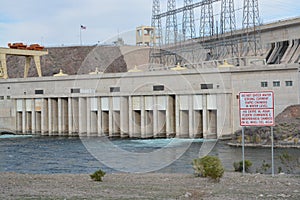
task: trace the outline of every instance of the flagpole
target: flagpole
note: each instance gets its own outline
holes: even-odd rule
[[[82,46],[82,30],[85,30],[86,28],[87,27],[81,24],[80,27],[80,46]]]
[[[80,24],[80,46],[82,46],[82,28]]]

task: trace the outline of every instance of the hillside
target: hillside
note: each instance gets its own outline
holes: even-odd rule
[[[148,62],[149,54],[149,49],[142,47],[138,47],[130,46],[126,47],[108,46],[76,46],[74,47],[59,47],[47,48],[48,55],[41,57],[42,72],[43,76],[52,76],[57,73],[62,69],[64,73],[71,75],[80,74],[86,74],[95,70],[97,66],[99,71],[110,73],[125,72],[135,66],[143,65]],[[8,74],[10,78],[19,78],[24,76],[25,57],[15,56],[8,56],[7,59]],[[34,62],[32,61],[28,76],[31,77],[37,76],[37,74]]]
[[[300,145],[300,105],[293,105],[286,108],[283,112],[276,116],[275,120],[274,135],[274,140],[275,144],[282,145]],[[271,135],[270,127],[245,127],[245,142],[255,144],[267,145],[271,143],[270,135]],[[241,143],[241,139],[242,131],[238,130],[234,135],[233,139],[235,143]]]

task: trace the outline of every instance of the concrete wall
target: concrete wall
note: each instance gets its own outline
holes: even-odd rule
[[[275,105],[275,114],[276,116],[284,110],[288,105],[292,105],[299,104],[299,75],[298,70],[299,64],[293,65],[278,65],[259,67],[258,65],[255,69],[254,67],[243,68],[232,73],[232,110],[234,114],[232,120],[233,124],[233,130],[239,129],[238,96],[239,92],[256,91],[274,91]],[[286,81],[292,81],[292,86],[286,86]],[[273,82],[278,82],[279,81],[281,86],[273,86]],[[268,86],[266,87],[262,87],[261,84],[263,82],[267,82]]]
[[[299,81],[298,64],[291,65],[274,65],[251,67],[229,67],[204,69],[200,72],[195,70],[146,72],[72,76],[62,77],[52,77],[0,80],[0,91],[4,99],[0,100],[1,111],[0,116],[0,128],[13,130],[25,134],[33,132],[37,134],[50,135],[106,135],[114,137],[136,137],[140,138],[153,137],[219,137],[230,134],[239,129],[238,96],[239,92],[273,90],[275,95],[275,114],[279,113],[290,104],[299,104]],[[280,87],[273,87],[273,81],[280,82]],[[268,87],[262,87],[260,82],[268,82]],[[285,81],[291,81],[293,86],[287,86]]]
[[[270,24],[262,25],[264,26],[260,27],[261,31],[261,37],[262,41],[264,44],[281,41],[296,39],[300,39],[299,31],[300,33],[300,18],[294,18],[296,19],[278,21],[278,22]]]

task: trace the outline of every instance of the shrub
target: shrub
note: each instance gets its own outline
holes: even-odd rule
[[[237,138],[237,142],[240,143],[242,143],[242,136],[238,136]]]
[[[204,156],[206,157],[194,159],[193,162],[193,167],[197,176],[208,177],[209,177],[215,180],[219,181],[219,179],[223,176],[224,172],[224,169],[220,160],[218,157],[210,156]]]
[[[281,163],[282,167],[283,165],[282,172],[284,172],[285,171],[286,173],[291,174],[300,169],[300,159],[298,159],[298,157],[290,155],[287,151],[286,151],[279,155],[279,159]]]
[[[254,135],[253,138],[253,143],[259,144],[260,142],[261,144],[261,137],[258,135]]]
[[[233,165],[235,171],[238,172],[242,172],[243,170],[243,161],[239,161],[241,162],[234,162]],[[245,172],[250,172],[250,167],[252,166],[252,162],[249,160],[245,160]]]
[[[245,138],[245,142],[250,143],[251,141],[251,137],[248,135],[246,135]]]
[[[271,167],[271,166],[268,162],[267,164],[265,160],[263,160],[263,162],[261,166],[261,167],[256,169],[256,173],[266,173]]]
[[[99,181],[102,182],[102,176],[103,178],[106,173],[100,169],[98,170],[92,174],[90,175],[91,179],[95,181]]]

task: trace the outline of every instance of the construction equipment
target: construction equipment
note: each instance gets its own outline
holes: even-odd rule
[[[27,45],[20,42],[21,43],[8,43],[8,47],[14,49],[32,50],[40,51],[44,49],[44,47],[38,44],[32,44],[29,46],[27,46]]]
[[[39,45],[40,44],[31,44],[30,46],[25,49],[30,50],[35,50],[39,51],[44,49],[44,47]]]
[[[8,47],[14,49],[26,49],[27,47],[28,46],[22,43],[12,43],[14,44],[8,43]]]
[[[0,46],[0,78],[8,79],[7,62],[7,55],[19,56],[23,56],[27,59],[25,61],[24,78],[27,78],[30,66],[31,60],[33,59],[36,66],[37,72],[39,77],[42,77],[41,65],[40,61],[40,57],[48,54],[48,51],[42,51],[38,50],[42,48],[35,46],[34,50],[22,49],[25,45],[17,44],[9,45],[13,48],[1,48]]]

